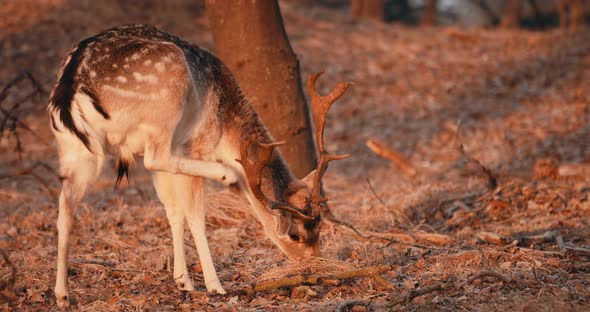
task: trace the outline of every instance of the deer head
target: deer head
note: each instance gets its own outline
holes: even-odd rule
[[[325,149],[323,136],[327,114],[332,104],[338,100],[352,84],[341,82],[326,96],[319,95],[315,87],[315,82],[322,73],[320,72],[309,76],[307,85],[310,95],[316,129],[316,140],[319,152],[319,160],[318,167],[301,180],[294,179],[283,192],[282,198],[274,199],[269,198],[262,190],[262,171],[272,159],[275,147],[284,144],[284,142],[270,143],[260,143],[254,137],[240,145],[240,158],[239,163],[243,166],[252,195],[274,216],[274,230],[267,230],[267,234],[289,258],[297,260],[307,256],[319,256],[319,237],[321,222],[320,212],[323,206],[327,205],[327,199],[322,195],[321,181],[330,161],[342,159],[350,155],[331,155]],[[256,156],[254,161],[249,154],[250,149],[255,151]]]

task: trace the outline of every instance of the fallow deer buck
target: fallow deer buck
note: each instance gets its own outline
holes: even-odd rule
[[[329,161],[346,157],[329,155],[324,147],[323,136],[326,116],[331,105],[343,95],[351,83],[340,83],[328,96],[320,96],[315,90],[315,83],[320,74],[311,75],[308,80],[320,155],[319,167],[302,180],[295,178],[278,150],[271,136],[243,94],[229,70],[218,58],[174,36],[145,25],[126,25],[112,28],[80,42],[68,55],[64,61],[49,101],[50,124],[57,141],[63,185],[59,200],[57,269],[55,293],[59,307],[68,306],[67,268],[69,239],[75,208],[92,182],[100,173],[107,152],[118,156],[118,184],[136,156],[143,156],[144,167],[153,172],[153,180],[158,196],[164,205],[172,232],[174,255],[173,277],[180,289],[194,290],[186,265],[183,237],[185,219],[195,240],[207,290],[225,293],[215,271],[205,232],[204,178],[240,187],[269,238],[290,258],[296,259],[319,254],[320,207],[327,202],[320,192],[321,180]]]

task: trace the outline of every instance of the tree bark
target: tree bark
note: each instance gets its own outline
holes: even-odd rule
[[[423,11],[421,16],[420,23],[423,26],[431,26],[436,24],[437,12],[437,0],[427,0]]]
[[[565,29],[568,28],[571,30],[575,30],[584,25],[585,21],[585,11],[584,7],[583,0],[558,0],[557,7],[559,16],[560,26]]]
[[[569,17],[569,0],[558,0],[557,3],[557,7],[559,19],[559,23],[561,28],[565,29],[568,27],[569,21],[568,23]]]
[[[380,21],[384,21],[384,0],[351,0],[351,14],[353,18],[359,18],[364,17],[369,18]]]
[[[291,47],[285,32],[277,0],[243,1],[206,0],[207,13],[214,40],[217,55],[230,69],[238,81],[241,88],[277,142],[283,140],[287,143],[279,148],[296,177],[302,178],[317,166],[316,150],[312,135],[309,111],[302,91],[298,60]]]
[[[500,26],[502,28],[508,29],[513,28],[517,28],[519,24],[520,10],[522,2],[521,0],[507,0],[505,6]]]
[[[584,7],[583,0],[572,0],[570,6],[570,25],[569,25],[571,30],[577,30],[583,26],[585,22],[585,12]]]

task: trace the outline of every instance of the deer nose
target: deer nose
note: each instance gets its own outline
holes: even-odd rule
[[[321,256],[320,247],[319,249],[319,244],[315,244],[315,245],[309,247],[305,252],[305,256],[308,257],[317,257]]]

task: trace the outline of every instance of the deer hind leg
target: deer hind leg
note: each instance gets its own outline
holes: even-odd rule
[[[151,144],[147,144],[144,151],[144,165],[146,169],[154,171],[159,171],[185,175],[196,177],[202,177],[218,181],[229,186],[234,185],[239,182],[238,173],[232,168],[216,162],[193,159],[173,155],[165,149],[156,151],[155,147]]]
[[[174,279],[179,289],[189,291],[194,290],[191,279],[189,275],[185,258],[184,233],[184,212],[182,208],[178,203],[176,196],[177,190],[186,188],[190,188],[190,181],[179,181],[173,174],[164,172],[155,172],[153,178],[154,183],[158,196],[165,207],[167,216],[171,229],[172,234],[174,259],[173,274]]]
[[[60,142],[60,169],[63,180],[61,193],[59,199],[59,210],[57,223],[58,235],[58,253],[55,292],[57,303],[59,308],[66,308],[69,304],[67,277],[67,272],[70,234],[73,221],[73,215],[77,205],[84,195],[88,187],[95,179],[100,171],[103,161],[102,157],[96,155],[91,153],[80,143],[66,139]]]
[[[204,199],[204,182],[203,178],[195,177],[177,176],[177,180],[189,180],[192,188],[181,188],[177,194],[177,203],[183,207],[189,228],[193,236],[197,249],[204,277],[206,287],[209,292],[217,291],[217,293],[224,294],[226,293],[220,282],[215,269],[210,251],[206,234],[206,212]]]

